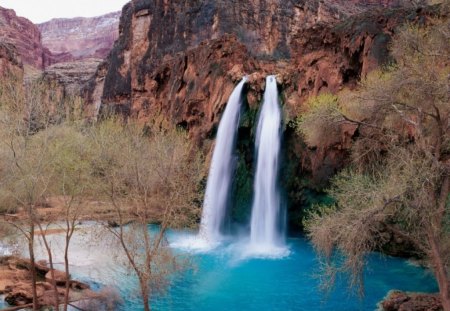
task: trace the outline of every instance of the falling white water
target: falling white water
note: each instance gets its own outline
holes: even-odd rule
[[[217,136],[208,178],[204,203],[200,229],[200,236],[208,242],[213,243],[222,239],[221,230],[224,224],[228,200],[234,173],[236,158],[234,154],[240,112],[242,100],[242,91],[246,80],[245,76],[232,92],[219,125]]]
[[[266,86],[263,105],[261,110],[258,124],[256,141],[257,161],[256,174],[254,184],[254,199],[252,209],[250,243],[255,252],[268,253],[275,249],[282,247],[284,243],[284,237],[280,229],[281,211],[281,205],[279,191],[277,186],[280,146],[281,134],[280,135],[281,113],[279,105],[277,84],[275,76],[268,76],[266,79]]]

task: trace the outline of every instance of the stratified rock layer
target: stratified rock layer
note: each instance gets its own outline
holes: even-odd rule
[[[49,50],[52,55],[49,61],[52,64],[64,61],[70,61],[91,58],[99,58],[104,59],[110,51],[115,41],[118,37],[118,28],[120,12],[116,12],[92,18],[69,18],[53,19],[44,23],[37,25],[42,35],[42,45]]]

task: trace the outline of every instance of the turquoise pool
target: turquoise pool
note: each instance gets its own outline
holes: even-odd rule
[[[326,296],[318,289],[318,280],[314,277],[318,267],[317,258],[309,242],[303,238],[287,238],[287,248],[267,257],[253,257],[246,242],[241,239],[231,239],[210,250],[194,250],[185,247],[187,241],[197,241],[193,233],[177,231],[171,231],[168,235],[169,243],[180,256],[187,256],[193,264],[194,269],[188,270],[174,277],[165,294],[153,297],[151,310],[198,311],[240,311],[301,310],[338,311],[375,310],[379,301],[391,290],[396,289],[407,291],[434,292],[438,290],[436,283],[430,271],[418,267],[405,260],[372,254],[365,272],[366,290],[363,299],[349,293],[342,278],[337,284],[334,291]],[[137,278],[120,264],[121,259],[120,250],[112,246],[104,232],[95,233],[98,227],[95,223],[86,223],[76,234],[71,245],[71,273],[76,278],[90,283],[94,289],[112,285],[118,289],[123,299],[123,304],[118,307],[120,311],[131,311],[144,310],[136,293]],[[64,240],[63,234],[49,236],[55,256],[54,261],[61,268]],[[45,249],[37,244],[37,259],[46,259]],[[5,307],[0,300],[0,309]],[[97,235],[102,238],[91,238]]]
[[[219,311],[244,310],[331,310],[329,311],[373,310],[377,309],[377,303],[392,289],[410,291],[433,292],[437,291],[437,286],[431,273],[404,260],[374,254],[370,256],[369,263],[365,273],[366,291],[364,298],[349,294],[343,281],[339,281],[334,291],[326,296],[318,288],[318,280],[314,276],[318,266],[317,258],[310,244],[304,238],[289,238],[288,242],[289,254],[279,258],[246,258],[241,255],[246,246],[228,242],[210,251],[192,253],[192,258],[196,268],[192,271],[187,271],[173,280],[171,286],[165,294],[153,299],[152,304],[153,310],[215,310]],[[132,294],[134,277],[123,278],[122,284],[118,284],[125,300],[121,310],[143,310],[139,299]],[[170,242],[175,240],[183,233],[172,232],[169,236]],[[181,254],[186,250],[176,250]]]

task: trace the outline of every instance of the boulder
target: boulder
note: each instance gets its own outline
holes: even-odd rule
[[[51,270],[46,273],[45,278],[46,282],[52,284],[53,280],[52,273],[53,271],[55,281],[58,286],[64,286],[68,280],[68,279],[65,272],[57,270]]]
[[[407,293],[399,291],[392,291],[388,296],[381,304],[381,305],[385,311],[443,311],[439,296],[431,294]]]

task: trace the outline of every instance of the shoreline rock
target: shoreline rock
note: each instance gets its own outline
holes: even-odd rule
[[[30,269],[31,264],[29,260],[12,256],[0,257],[0,294],[5,295],[4,300],[11,306],[23,306],[32,303],[33,298],[32,293]],[[63,271],[54,270],[55,276],[57,283],[57,291],[60,298],[60,302],[63,302],[66,282],[70,282],[70,300],[73,301],[95,297],[95,295],[90,289],[90,285],[71,279],[67,279]],[[35,264],[37,276],[39,280],[44,280],[36,283],[39,306],[51,306],[54,302],[54,290],[52,284],[51,269],[45,266],[41,261]]]
[[[441,311],[443,310],[441,302],[438,294],[411,293],[398,291],[394,291],[389,292],[389,293],[385,300],[380,303],[381,310],[388,311]]]

